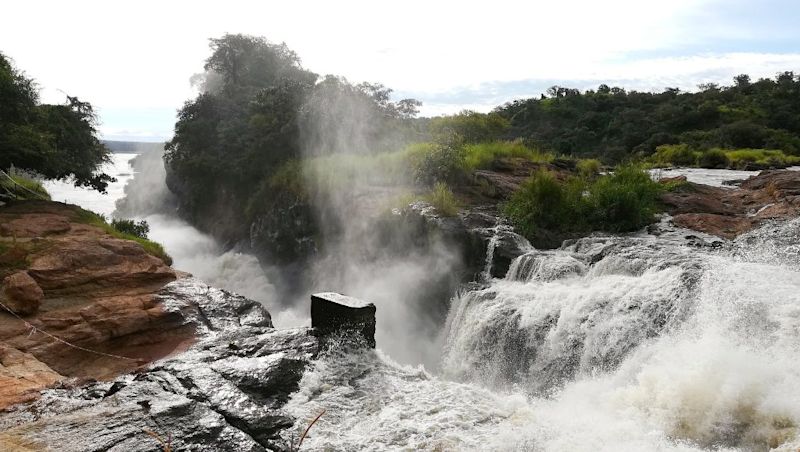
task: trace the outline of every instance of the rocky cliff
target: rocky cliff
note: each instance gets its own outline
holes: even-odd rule
[[[0,304],[0,450],[17,451],[47,450],[76,451],[230,450],[237,451],[289,450],[294,447],[278,435],[296,422],[281,409],[296,387],[309,361],[318,353],[321,335],[312,328],[274,329],[268,312],[257,302],[206,285],[188,275],[177,272],[135,242],[112,237],[104,228],[83,222],[86,213],[77,207],[49,202],[19,202],[0,208]],[[318,315],[350,324],[349,314],[330,302]],[[327,314],[328,309],[336,310],[337,316]],[[374,306],[371,322],[374,335]],[[361,312],[357,321],[365,321]]]

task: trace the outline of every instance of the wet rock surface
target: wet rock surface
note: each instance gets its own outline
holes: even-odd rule
[[[205,285],[191,277],[168,284],[156,295],[166,310],[197,330],[197,340],[187,351],[111,381],[93,383],[77,388],[50,389],[44,392],[40,400],[28,405],[19,405],[0,415],[0,449],[7,450],[116,451],[151,451],[164,449],[155,436],[170,444],[173,450],[242,451],[287,450],[292,446],[281,440],[278,433],[295,422],[280,409],[296,387],[304,369],[317,350],[317,340],[306,328],[279,330],[272,328],[270,316],[259,303]]]
[[[376,309],[375,305],[356,298],[330,292],[311,294],[311,322],[317,336],[324,338],[339,335],[350,332],[356,333],[355,340],[359,342],[363,341],[371,348],[375,348]]]

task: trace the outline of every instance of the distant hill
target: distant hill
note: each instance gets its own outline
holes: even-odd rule
[[[144,142],[122,141],[102,140],[103,144],[113,153],[132,153],[141,154],[151,152],[162,152],[165,143],[161,142]]]

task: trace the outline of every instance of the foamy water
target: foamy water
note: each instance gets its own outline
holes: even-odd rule
[[[512,266],[508,279],[493,281],[487,288],[462,294],[454,299],[447,327],[442,375],[433,376],[420,369],[399,366],[380,353],[323,357],[306,376],[287,409],[298,418],[295,434],[306,427],[310,418],[326,410],[303,444],[304,450],[485,450],[598,451],[797,450],[800,403],[800,273],[782,257],[768,258],[762,251],[748,255],[747,250],[777,235],[796,242],[800,227],[797,221],[743,238],[730,250],[712,254],[653,239],[586,239],[567,249],[521,256]]]
[[[535,250],[514,260],[506,278],[490,280],[485,287],[455,296],[440,342],[444,345],[440,374],[433,374],[420,367],[400,365],[384,353],[392,336],[379,335],[378,351],[333,352],[318,359],[305,375],[285,409],[298,420],[284,437],[295,442],[312,418],[325,411],[302,444],[302,451],[379,451],[400,450],[599,451],[798,450],[800,417],[800,220],[750,233],[725,250],[708,252],[652,237],[584,239],[565,249],[543,252]],[[212,239],[181,220],[162,214],[147,216],[152,238],[164,244],[179,269],[189,271],[206,281],[270,304],[275,291],[254,256],[220,249]],[[46,184],[54,199],[72,202],[109,215],[129,176],[121,176],[105,196],[64,184]],[[306,323],[306,314],[289,310],[276,315],[276,325]],[[718,184],[734,175],[704,170],[699,182]],[[131,155],[116,154],[113,174],[127,174]],[[403,328],[403,323],[384,324],[377,328]]]

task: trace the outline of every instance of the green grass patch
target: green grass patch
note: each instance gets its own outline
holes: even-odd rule
[[[547,163],[553,160],[554,156],[549,153],[542,152],[537,149],[526,146],[520,141],[494,141],[488,142],[464,145],[464,151],[463,168],[467,171],[473,171],[479,169],[490,169],[497,160],[504,158],[521,158],[532,162],[543,163]]]
[[[446,183],[442,182],[437,182],[434,186],[432,190],[424,199],[430,203],[441,215],[447,217],[454,216],[458,213],[459,207],[458,203],[454,195]]]
[[[593,180],[580,177],[571,177],[564,181],[558,180],[552,172],[541,170],[528,179],[504,206],[504,212],[519,231],[537,245],[555,246],[553,237],[563,237],[592,231],[621,232],[634,231],[652,222],[659,209],[658,196],[665,189],[651,179],[647,171],[637,166],[618,166],[613,173],[600,176]]]
[[[162,245],[146,238],[140,237],[127,232],[122,232],[107,222],[104,216],[87,210],[79,210],[76,215],[75,220],[82,223],[98,227],[108,234],[116,238],[134,241],[141,245],[147,253],[159,258],[167,265],[172,265],[172,258],[165,251]]]
[[[724,152],[729,161],[730,168],[742,169],[746,168],[749,164],[766,167],[785,167],[800,164],[800,157],[787,155],[782,151],[778,150],[756,149],[718,150],[712,150]]]
[[[685,143],[675,145],[666,145],[658,146],[655,153],[648,158],[647,162],[656,167],[670,167],[674,166],[687,167],[699,167],[713,169],[735,169],[758,168],[768,168],[772,167],[781,168],[800,164],[800,156],[788,155],[781,150],[759,149],[729,149],[715,148],[704,150],[695,150]]]
[[[43,199],[50,200],[51,198],[49,194],[43,186],[41,182],[31,175],[21,171],[12,169],[9,173],[11,180],[0,174],[0,191],[4,191],[12,193],[19,199]]]

